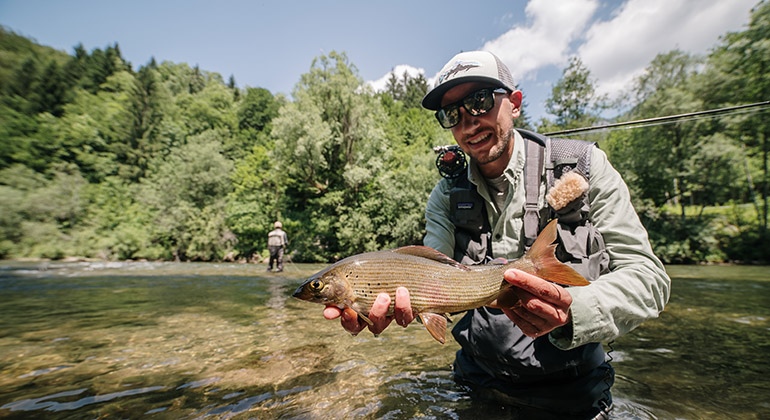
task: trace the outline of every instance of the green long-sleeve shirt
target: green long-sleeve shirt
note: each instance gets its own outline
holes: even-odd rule
[[[568,288],[574,300],[570,308],[571,324],[556,330],[549,336],[552,343],[558,347],[567,350],[590,342],[608,342],[628,332],[647,319],[657,317],[669,298],[670,280],[662,264],[652,251],[647,234],[631,203],[628,189],[620,175],[610,164],[604,152],[597,148],[592,148],[589,182],[590,220],[603,236],[610,260],[609,265],[611,272],[603,275],[587,286]],[[492,248],[494,257],[512,259],[520,257],[524,253],[523,236],[523,222],[525,195],[523,170],[525,165],[524,140],[516,131],[513,155],[504,173],[509,184],[503,207],[499,211],[491,197],[487,185],[473,161],[469,166],[469,178],[485,201],[492,229]],[[449,218],[450,210],[449,198],[450,182],[443,180],[436,185],[429,198],[426,209],[426,233],[424,244],[448,255],[454,255],[455,229]],[[540,189],[540,208],[545,206],[546,177],[543,173]]]

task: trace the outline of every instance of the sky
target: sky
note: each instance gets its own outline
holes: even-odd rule
[[[528,114],[535,121],[547,116],[544,103],[571,57],[578,55],[589,70],[599,93],[612,97],[627,89],[656,55],[678,49],[695,54],[707,54],[725,33],[743,31],[758,0],[497,0],[474,1],[440,0],[392,0],[385,2],[358,0],[270,0],[143,0],[121,1],[97,0],[0,0],[0,25],[43,44],[71,54],[78,43],[88,51],[118,44],[124,58],[137,70],[152,59],[197,65],[203,70],[218,73],[227,81],[232,74],[239,87],[260,87],[289,96],[302,75],[310,70],[313,59],[334,51],[345,53],[363,81],[381,89],[391,72],[416,74],[421,71],[430,82],[452,56],[462,51],[487,50],[497,54],[509,67],[519,88],[523,91]]]

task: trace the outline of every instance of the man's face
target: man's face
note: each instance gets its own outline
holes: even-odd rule
[[[472,116],[461,105],[459,123],[450,129],[457,143],[465,153],[472,157],[478,164],[483,174],[488,177],[495,177],[501,175],[507,165],[513,150],[513,120],[519,116],[519,107],[521,103],[521,93],[517,91],[510,94],[494,94],[495,103],[494,107],[482,115]],[[464,83],[452,88],[445,93],[441,102],[441,107],[460,101],[468,95],[478,90],[489,86],[477,83]]]

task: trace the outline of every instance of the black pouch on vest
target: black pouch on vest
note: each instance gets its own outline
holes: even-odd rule
[[[485,218],[484,203],[479,198],[479,196],[474,189],[459,188],[455,188],[450,191],[450,205],[452,209],[450,216],[452,222],[456,227],[468,230],[472,232],[479,232],[483,229]]]
[[[454,259],[460,263],[469,265],[486,262],[491,260],[490,228],[488,226],[487,214],[484,202],[473,187],[468,187],[457,186],[450,191],[450,204],[451,208],[450,219],[455,226],[455,238],[456,242]]]

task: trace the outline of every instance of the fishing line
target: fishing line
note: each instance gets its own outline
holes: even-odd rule
[[[715,109],[651,118],[586,127],[549,132],[544,134],[553,137],[562,137],[566,135],[602,130],[611,131],[622,129],[629,129],[676,123],[708,118],[716,118],[741,114],[762,112],[770,110],[770,101],[764,101],[755,103]]]

